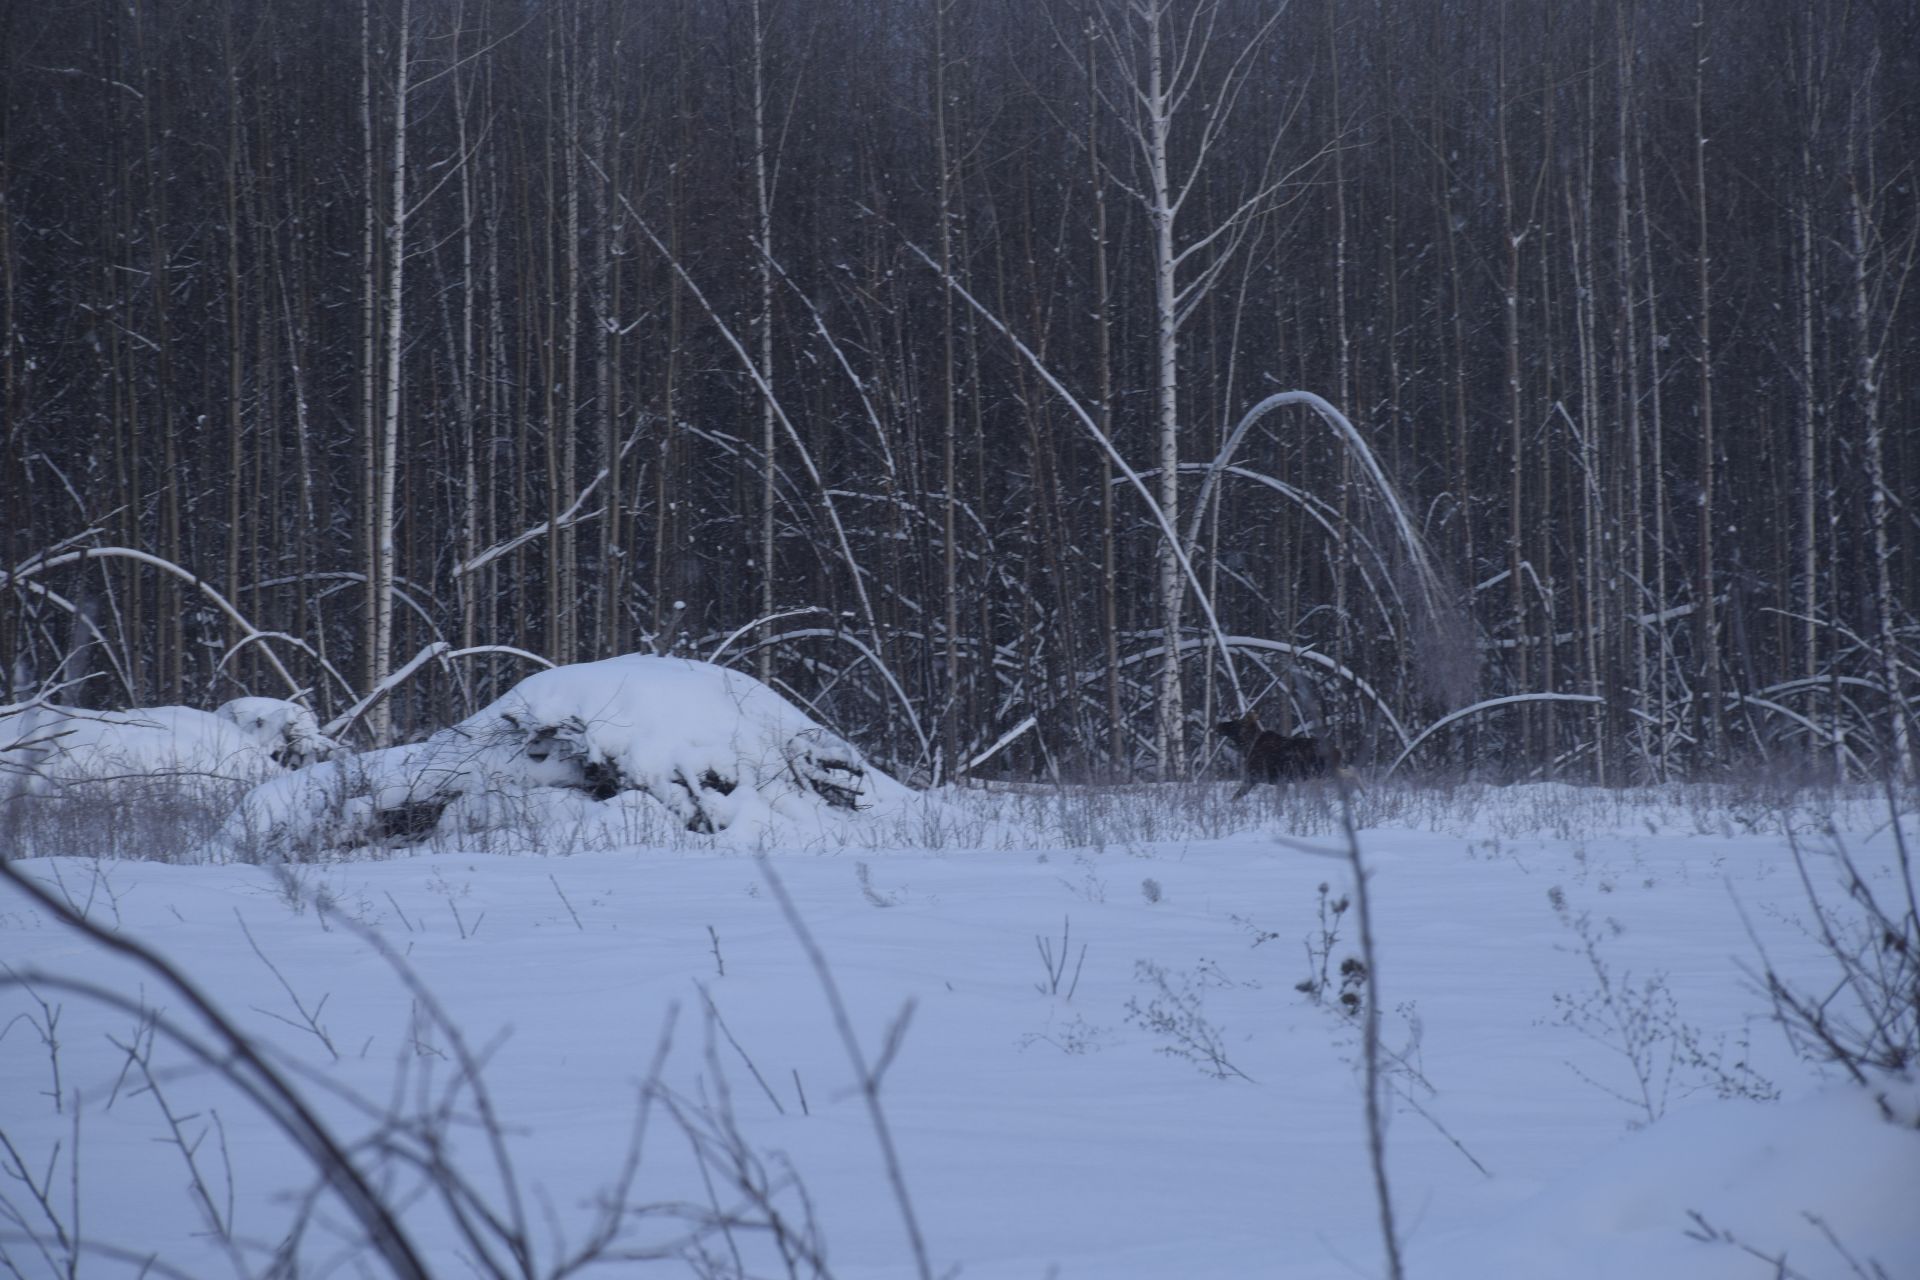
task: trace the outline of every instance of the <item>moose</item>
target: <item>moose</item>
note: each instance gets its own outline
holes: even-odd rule
[[[1242,783],[1231,799],[1236,801],[1246,796],[1260,781],[1281,785],[1294,780],[1321,777],[1341,769],[1341,757],[1337,747],[1310,735],[1287,735],[1261,727],[1256,711],[1248,710],[1240,719],[1220,721],[1214,729],[1236,748],[1242,756]]]

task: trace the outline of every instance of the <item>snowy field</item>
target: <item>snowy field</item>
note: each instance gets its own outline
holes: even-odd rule
[[[913,1276],[919,1264],[884,1148],[805,939],[818,944],[877,1089],[900,1180],[933,1274],[973,1277],[1338,1277],[1386,1272],[1365,1140],[1356,1020],[1340,1011],[1341,962],[1357,950],[1347,861],[1327,790],[1262,791],[1235,807],[1225,783],[1184,788],[965,791],[837,841],[756,848],[685,832],[634,847],[559,838],[520,851],[427,847],[290,867],[61,857],[12,864],[104,927],[162,952],[257,1044],[391,1204],[431,1275],[476,1275],[479,1247],[504,1274],[548,1275],[597,1244],[594,1273]],[[1833,979],[1788,841],[1792,831],[1823,894],[1837,886],[1828,813],[1867,879],[1890,891],[1895,851],[1883,800],[1698,788],[1622,793],[1557,786],[1431,789],[1382,785],[1357,798],[1372,895],[1391,1099],[1386,1162],[1411,1277],[1920,1276],[1920,1097],[1893,1089],[1908,1126],[1887,1123],[1865,1091],[1796,1057],[1751,975],[1761,956],[1823,994]],[[206,1025],[156,974],[86,941],[13,886],[0,885],[0,952],[15,981],[0,997],[0,1124],[8,1140],[0,1233],[11,1275],[97,1275],[175,1275],[384,1273],[343,1208],[263,1108],[154,1027],[156,1017],[211,1045]],[[450,1168],[467,1190],[448,1202],[422,1173]],[[478,1064],[485,1108],[461,1070]]]

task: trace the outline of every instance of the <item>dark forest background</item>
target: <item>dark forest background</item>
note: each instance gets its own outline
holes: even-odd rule
[[[414,737],[467,712],[534,668],[638,650],[721,656],[773,681],[904,775],[946,776],[1016,729],[981,771],[1080,777],[1186,772],[1243,694],[1274,727],[1310,726],[1383,765],[1444,716],[1493,698],[1544,694],[1463,715],[1419,744],[1414,762],[1630,782],[1766,759],[1819,770],[1911,768],[1920,659],[1920,331],[1915,308],[1920,8],[1909,2],[1217,0],[0,0],[0,704],[45,694],[102,707],[304,694],[361,743]],[[1295,404],[1262,415],[1219,469],[1221,445],[1257,400],[1293,388],[1325,396],[1355,427]],[[1180,535],[1219,628],[1168,551],[1155,508]]]

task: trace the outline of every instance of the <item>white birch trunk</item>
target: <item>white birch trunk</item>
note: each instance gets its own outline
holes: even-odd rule
[[[954,307],[951,292],[941,290],[942,327],[941,422],[942,439],[942,482],[945,493],[942,516],[944,607],[944,691],[947,704],[941,718],[942,771],[960,771],[963,762],[959,758],[960,669],[959,648],[959,594],[957,541],[958,485],[956,444]],[[953,193],[946,110],[946,2],[936,0],[933,13],[934,33],[933,104],[938,173],[938,207],[942,276],[953,275]]]
[[[1155,275],[1156,399],[1159,481],[1157,499],[1169,526],[1179,527],[1179,430],[1177,348],[1178,300],[1176,289],[1175,218],[1167,154],[1172,112],[1165,76],[1162,24],[1166,15],[1165,4],[1153,3],[1140,10],[1146,25],[1148,67],[1145,108]],[[1161,619],[1165,640],[1157,694],[1156,743],[1163,777],[1177,778],[1185,776],[1184,701],[1178,646],[1184,586],[1176,548],[1162,544],[1157,551],[1157,580]]]
[[[362,0],[360,115],[363,154],[362,289],[360,424],[362,438],[360,536],[368,568],[362,622],[362,676],[365,688],[375,688],[386,675],[384,652],[379,646],[377,574],[373,571],[378,557],[377,517],[380,468],[380,433],[376,416],[380,386],[378,216],[376,143],[372,114],[373,80],[371,22],[371,0]]]
[[[374,634],[369,688],[379,688],[389,674],[393,639],[395,562],[394,519],[401,398],[401,371],[407,211],[407,116],[410,65],[409,36],[410,0],[400,0],[395,70],[391,205],[386,236],[385,395],[376,456],[377,474],[373,567]],[[383,700],[368,713],[369,731],[376,743],[385,744],[391,734],[391,704]]]

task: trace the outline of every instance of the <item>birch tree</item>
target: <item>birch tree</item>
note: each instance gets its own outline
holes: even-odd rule
[[[1185,424],[1180,381],[1181,329],[1205,302],[1258,220],[1275,203],[1287,176],[1275,172],[1280,136],[1274,135],[1262,164],[1231,206],[1206,224],[1188,216],[1211,162],[1217,160],[1257,68],[1264,71],[1263,49],[1286,6],[1277,4],[1251,31],[1233,29],[1224,0],[1101,0],[1089,9],[1096,40],[1080,70],[1123,135],[1130,164],[1112,160],[1103,166],[1107,178],[1137,204],[1148,225],[1152,279],[1152,379],[1157,501],[1169,526],[1179,527],[1181,441]],[[1185,705],[1179,646],[1185,589],[1177,547],[1156,546],[1155,592],[1163,640],[1155,704],[1155,747],[1163,777],[1186,776]],[[1061,48],[1079,62],[1078,41],[1062,36]]]
[[[399,458],[405,285],[408,216],[408,103],[411,77],[410,0],[399,0],[392,54],[389,183],[381,257],[376,260],[370,249],[377,219],[372,101],[374,93],[370,0],[363,0],[362,21],[363,57],[362,110],[367,150],[368,332],[381,334],[377,364],[370,349],[365,401],[370,410],[378,387],[380,406],[378,420],[370,420],[364,478],[370,495],[366,688],[369,694],[383,686],[392,670],[396,549],[395,536],[395,489]],[[367,715],[368,732],[376,743],[385,744],[391,733],[391,699],[380,699]],[[380,293],[374,296],[372,280],[377,260],[381,279]]]

